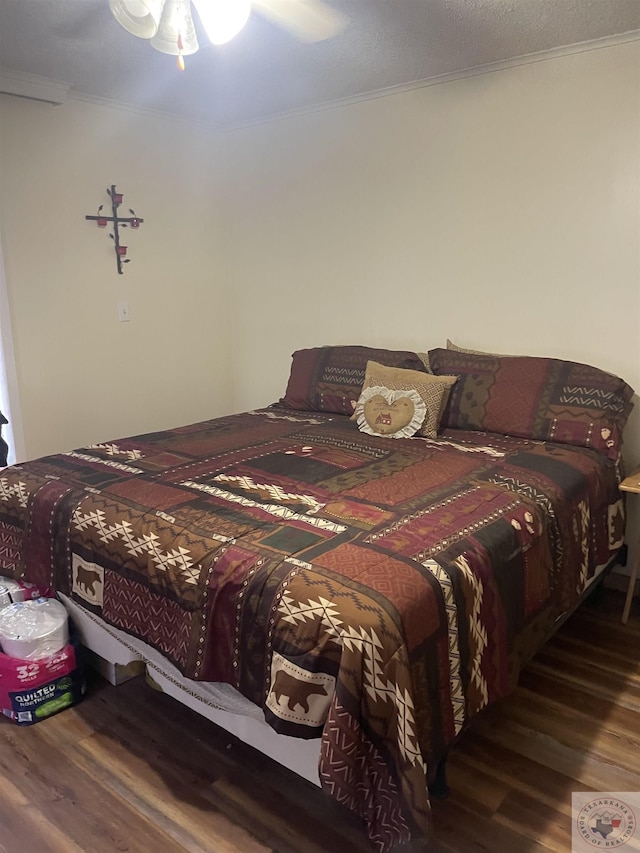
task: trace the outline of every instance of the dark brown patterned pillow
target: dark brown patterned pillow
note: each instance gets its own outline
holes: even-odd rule
[[[444,349],[436,349],[429,352],[431,368],[434,374],[458,375],[459,379],[453,388],[441,422],[442,427],[487,431],[546,441],[552,441],[593,448],[612,459],[617,458],[621,449],[623,428],[632,409],[633,389],[620,378],[588,365],[552,358],[480,355]]]
[[[328,412],[352,415],[354,402],[358,400],[364,382],[367,363],[371,359],[386,366],[410,369],[426,373],[424,363],[416,353],[407,351],[397,351],[359,346],[327,346],[300,350],[293,353],[291,371],[285,395],[279,402],[282,407],[299,410]]]

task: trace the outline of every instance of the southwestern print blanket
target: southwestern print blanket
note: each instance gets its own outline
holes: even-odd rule
[[[289,411],[273,407],[39,459],[0,472],[0,573],[58,589],[92,612],[159,649],[189,678],[228,682],[263,709],[267,721],[280,733],[322,739],[319,774],[325,790],[364,819],[373,845],[380,851],[430,832],[428,783],[449,746],[477,713],[513,689],[519,671],[622,543],[623,518],[614,463],[591,449],[450,429],[437,439],[392,439],[362,434],[347,416]]]

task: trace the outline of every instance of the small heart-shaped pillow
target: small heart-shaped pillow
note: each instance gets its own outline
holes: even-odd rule
[[[398,438],[409,437],[415,434],[422,424],[426,414],[426,405],[416,390],[393,390],[380,386],[373,386],[363,390],[355,408],[354,414],[360,430],[369,434]]]

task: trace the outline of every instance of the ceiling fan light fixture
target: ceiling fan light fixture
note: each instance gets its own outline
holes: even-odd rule
[[[109,6],[114,17],[123,28],[133,35],[142,38],[149,39],[156,35],[162,12],[163,0],[109,0]]]
[[[235,37],[244,28],[254,5],[261,14],[303,41],[312,42],[334,37],[346,24],[348,20],[321,0],[193,0],[202,27],[212,45],[223,45]],[[153,48],[163,53],[178,57],[178,68],[184,71],[184,56],[194,54],[199,48],[192,12],[191,0],[109,0],[109,5],[114,17],[123,28],[133,35],[149,40]]]
[[[251,0],[193,0],[203,27],[211,43],[215,45],[222,45],[234,38],[246,24],[251,10]]]
[[[176,56],[194,54],[199,47],[191,11],[190,0],[165,0],[156,34],[151,39],[151,46],[163,53]]]

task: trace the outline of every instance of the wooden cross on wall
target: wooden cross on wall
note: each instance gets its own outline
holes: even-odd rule
[[[97,215],[87,215],[84,219],[95,221],[99,227],[106,227],[108,223],[113,223],[113,232],[109,236],[114,240],[118,274],[123,274],[123,264],[131,262],[126,257],[128,247],[120,243],[119,228],[129,227],[137,229],[144,220],[136,215],[133,210],[129,209],[130,217],[118,217],[118,209],[123,200],[123,194],[117,192],[115,184],[111,186],[106,190],[111,199],[112,215],[108,217],[102,213],[104,205],[99,205]]]

